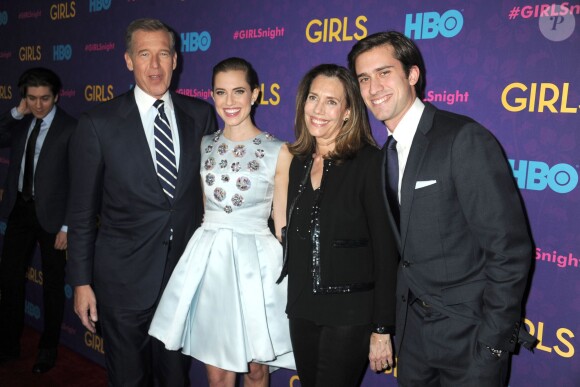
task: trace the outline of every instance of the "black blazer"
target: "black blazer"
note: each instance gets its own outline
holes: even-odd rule
[[[493,348],[513,351],[521,320],[522,299],[532,259],[532,245],[522,204],[509,165],[499,144],[490,132],[470,118],[437,109],[427,102],[413,140],[401,185],[400,232],[401,260],[398,273],[397,306],[397,343],[399,347],[404,336],[409,291],[448,316],[461,319],[478,326],[478,341]]]
[[[367,145],[352,159],[338,165],[333,165],[324,173],[320,206],[320,286],[314,289],[312,271],[305,273],[293,272],[293,260],[307,260],[312,268],[312,251],[301,252],[293,249],[292,236],[296,231],[292,223],[292,213],[288,214],[289,223],[287,227],[288,247],[288,302],[287,311],[292,308],[301,292],[315,292],[324,302],[311,310],[311,318],[318,323],[337,325],[352,325],[373,324],[389,327],[392,334],[395,321],[395,306],[396,270],[398,256],[393,232],[388,222],[388,208],[382,200],[381,172],[382,152],[376,148]],[[291,164],[288,194],[289,207],[298,193],[302,179],[312,159],[302,160],[295,156]],[[311,184],[309,175],[305,184]]]
[[[37,219],[44,230],[50,233],[57,233],[67,222],[65,218],[69,185],[68,150],[71,136],[75,129],[77,120],[57,106],[55,115],[41,149],[37,163],[34,178],[35,206]],[[28,130],[34,117],[30,114],[20,120],[15,120],[9,111],[0,116],[0,147],[11,147],[10,163],[4,189],[5,189],[0,211],[2,218],[7,218],[13,209],[18,191],[18,183],[22,160],[25,150],[27,140]]]
[[[71,198],[69,208],[69,252],[68,271],[70,283],[74,286],[92,284],[99,304],[115,307],[144,310],[153,305],[181,255],[190,237],[201,222],[202,213],[202,195],[200,177],[200,143],[202,136],[216,130],[215,114],[211,105],[204,101],[171,93],[180,137],[180,160],[176,193],[173,203],[168,200],[159,182],[144,131],[133,90],[82,114],[72,142],[71,153]],[[173,229],[173,240],[169,243],[170,229]]]

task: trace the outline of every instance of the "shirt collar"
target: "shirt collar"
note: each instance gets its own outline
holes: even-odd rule
[[[54,105],[50,112],[43,118],[42,119],[42,124],[41,129],[44,128],[49,128],[55,116],[57,108],[56,105]]]
[[[387,129],[389,135],[393,135],[398,145],[404,148],[410,148],[425,106],[419,98],[416,98],[414,102],[405,114],[397,126],[396,132],[393,133]]]
[[[146,93],[137,85],[135,85],[134,90],[135,99],[140,113],[142,116],[147,113],[151,109],[155,109],[153,105],[158,98],[153,97]],[[165,103],[164,109],[167,115],[168,110],[173,110],[173,106],[171,96],[168,90],[161,98]]]

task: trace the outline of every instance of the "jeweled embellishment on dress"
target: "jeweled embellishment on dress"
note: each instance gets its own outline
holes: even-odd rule
[[[257,171],[259,168],[259,163],[255,160],[253,160],[248,163],[248,169],[253,172]]]
[[[228,164],[228,161],[226,159],[222,159],[219,164],[220,168],[226,168]]]
[[[228,147],[227,144],[223,143],[218,146],[218,152],[220,155],[224,155],[228,151]]]
[[[205,149],[205,153],[210,153],[213,149],[213,145],[209,144],[211,145],[208,145]]]
[[[224,208],[224,211],[229,214],[230,213],[232,212],[232,207],[228,205],[227,204]]]
[[[215,180],[215,176],[213,174],[209,173],[210,174],[206,175],[205,181],[208,186],[212,186],[214,184]]]
[[[274,136],[269,133],[264,133],[266,139],[269,140],[273,140],[274,138]]]
[[[215,165],[215,160],[212,156],[205,161],[204,166],[206,170],[212,170]]]
[[[241,169],[240,164],[239,162],[235,162],[231,164],[232,173],[233,172],[239,172]]]
[[[221,179],[222,181],[227,183],[230,180],[229,175],[225,174],[221,176]]]
[[[255,152],[255,156],[258,158],[263,158],[265,154],[263,149],[257,149]]]
[[[231,200],[233,204],[233,205],[238,207],[242,205],[244,201],[244,199],[241,195],[237,194],[235,194],[232,198]]]
[[[245,145],[236,145],[233,150],[234,155],[237,157],[243,157],[246,153],[246,149]]]
[[[254,138],[253,140],[253,144],[258,145],[262,144],[261,143],[261,139],[257,138]]]
[[[214,191],[214,198],[218,201],[220,202],[224,200],[226,196],[226,192],[223,188],[217,187]]]
[[[251,186],[251,182],[249,178],[244,176],[240,176],[236,181],[236,185],[239,190],[243,191],[247,191]]]

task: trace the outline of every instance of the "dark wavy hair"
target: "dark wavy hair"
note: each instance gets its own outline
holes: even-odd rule
[[[350,110],[349,120],[344,123],[337,136],[334,150],[325,157],[337,161],[345,160],[353,157],[363,146],[368,145],[376,146],[376,142],[373,137],[366,108],[359,91],[357,81],[347,68],[334,64],[321,64],[308,71],[299,84],[296,98],[295,133],[296,141],[288,147],[291,153],[301,158],[309,157],[315,152],[316,140],[308,131],[305,118],[305,105],[313,81],[316,77],[321,76],[338,79],[344,88],[346,105]]]
[[[49,69],[41,67],[37,67],[26,70],[19,78],[17,85],[22,98],[26,97],[28,87],[38,87],[45,86],[49,87],[54,97],[59,95],[62,85],[60,78],[56,73]]]

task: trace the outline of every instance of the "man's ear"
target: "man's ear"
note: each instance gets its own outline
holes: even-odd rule
[[[126,51],[124,55],[124,56],[126,63],[126,65],[129,71],[133,71],[134,68],[132,59],[128,53]]]

